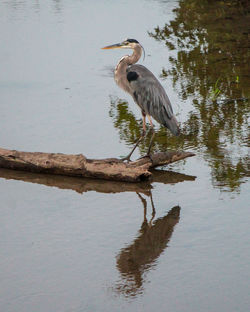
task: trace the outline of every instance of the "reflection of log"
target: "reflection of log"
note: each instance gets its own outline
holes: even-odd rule
[[[99,179],[83,178],[57,175],[38,173],[25,172],[23,171],[0,168],[0,178],[3,178],[7,180],[14,180],[32,183],[44,185],[50,187],[56,187],[60,189],[71,190],[75,191],[81,194],[92,191],[103,193],[110,193],[133,192],[138,192],[147,195],[152,188],[151,184],[148,181],[137,183],[110,181]]]
[[[128,163],[122,162],[120,159],[112,158],[96,160],[94,159],[88,159],[81,154],[77,155],[69,155],[57,153],[23,152],[12,150],[0,149],[0,167],[5,168],[33,172],[72,176],[96,178],[108,180],[133,182],[137,182],[149,179],[151,174],[148,170],[155,167],[164,165],[195,155],[192,153],[188,152],[168,151],[170,152],[152,154],[151,159],[148,157],[144,158]]]
[[[55,175],[39,173],[34,173],[8,169],[0,168],[0,178],[3,178],[7,180],[14,180],[45,185],[49,187],[56,187],[60,189],[66,189],[75,191],[79,193],[84,193],[90,191],[94,191],[104,193],[109,193],[132,192],[142,193],[148,196],[151,189],[152,189],[152,185],[147,181],[138,183],[134,183],[111,181],[96,179],[74,177]],[[179,173],[169,171],[159,170],[154,170],[153,175],[153,182],[164,183],[164,184],[171,183],[176,183],[186,181],[190,181],[195,180],[195,177]]]
[[[161,170],[151,170],[151,172],[153,176],[153,182],[161,183],[166,184],[173,184],[185,181],[194,181],[196,178],[196,176],[193,176],[180,173],[171,171]]]

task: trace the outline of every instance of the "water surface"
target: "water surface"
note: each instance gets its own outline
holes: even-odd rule
[[[91,158],[117,157],[128,153],[135,140],[139,137],[142,125],[140,113],[132,99],[115,85],[111,72],[124,51],[102,51],[100,47],[118,42],[127,37],[138,39],[145,48],[146,58],[142,63],[155,73],[165,87],[182,128],[182,135],[177,139],[157,124],[154,150],[182,149],[194,152],[197,156],[156,171],[152,183],[132,184],[24,173],[0,169],[1,220],[0,241],[0,311],[167,311],[247,311],[249,306],[249,153],[249,60],[248,21],[246,5],[226,5],[222,2],[137,0],[133,1],[43,1],[13,0],[0,3],[0,106],[0,146],[4,148],[32,151],[81,153]],[[133,157],[139,157],[146,151],[150,139],[148,135]]]

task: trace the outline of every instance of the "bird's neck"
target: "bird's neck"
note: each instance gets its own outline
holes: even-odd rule
[[[142,48],[140,46],[136,46],[133,51],[132,55],[126,55],[122,57],[117,66],[117,67],[122,66],[128,66],[137,63],[141,56],[142,52]]]
[[[115,72],[115,79],[118,85],[123,89],[128,92],[127,88],[123,86],[127,85],[124,83],[122,83],[122,80],[127,79],[126,76],[126,71],[128,67],[129,66],[136,63],[140,59],[142,52],[142,50],[140,46],[138,46],[134,48],[133,53],[132,55],[126,55],[122,57],[116,67]]]
[[[138,45],[136,46],[135,47],[133,51],[133,54],[128,56],[127,55],[127,59],[128,65],[131,65],[137,63],[141,56],[142,52],[142,48]]]

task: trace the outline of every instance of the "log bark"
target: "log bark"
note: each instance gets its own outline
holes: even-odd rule
[[[175,151],[162,152],[154,154],[149,157],[142,158],[128,163],[124,162],[117,158],[97,159],[87,159],[83,154],[74,155],[70,155],[58,153],[26,152],[4,149],[0,148],[0,167],[10,169],[32,172],[81,177],[94,178],[117,181],[136,182],[144,181],[151,178],[152,174],[149,170],[158,166],[161,166],[190,157],[195,155],[189,152]]]

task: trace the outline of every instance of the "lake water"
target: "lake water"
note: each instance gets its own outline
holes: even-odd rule
[[[179,149],[193,152],[197,155],[156,171],[152,183],[132,184],[35,174],[0,169],[1,222],[0,241],[0,310],[6,312],[71,311],[160,311],[179,312],[204,311],[246,312],[250,307],[249,286],[250,271],[249,224],[249,108],[250,84],[247,4],[234,6],[220,2],[207,4],[196,0],[176,1],[131,0],[127,1],[7,0],[0,2],[0,126],[0,147],[26,151],[81,153],[90,158],[118,157],[128,153],[141,130],[141,114],[131,98],[116,86],[112,76],[113,69],[125,50],[100,50],[103,46],[119,42],[126,38],[135,38],[145,47],[146,59],[139,61],[156,75],[166,89],[176,115],[182,126],[182,135],[176,138],[157,124],[154,150]],[[132,157],[138,157],[144,154],[149,142],[148,136]]]

